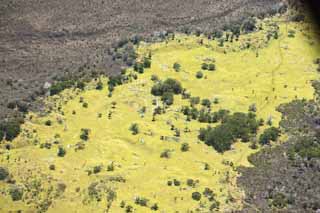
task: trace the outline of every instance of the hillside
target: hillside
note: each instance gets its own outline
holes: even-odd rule
[[[285,16],[277,16],[256,21],[256,28],[250,33],[242,32],[239,37],[234,37],[229,31],[223,32],[222,38],[209,39],[203,35],[170,34],[162,41],[151,43],[141,42],[133,47],[137,54],[136,65],[123,70],[120,76],[113,77],[99,76],[80,88],[70,87],[60,93],[58,85],[51,88],[51,95],[44,99],[45,113],[29,112],[22,127],[21,134],[11,142],[5,141],[1,144],[1,176],[6,181],[0,181],[0,211],[63,212],[66,208],[70,212],[204,212],[217,211],[222,212],[241,211],[247,204],[245,200],[249,186],[238,185],[238,178],[243,174],[239,168],[249,168],[253,166],[248,160],[249,155],[258,152],[266,146],[278,146],[285,143],[290,136],[284,131],[274,139],[262,140],[260,136],[271,130],[278,129],[283,112],[277,110],[279,105],[302,99],[313,100],[315,91],[311,82],[319,77],[314,60],[320,55],[319,42],[310,23],[292,22]],[[215,140],[210,140],[210,134],[219,134],[224,127],[235,133],[230,140],[221,136],[221,144],[217,144]],[[127,44],[116,50],[121,51],[131,44]],[[232,121],[240,124],[234,128]],[[200,132],[207,134],[203,139]]]
[[[48,1],[30,0],[26,1],[20,0],[2,0],[0,6],[0,119],[11,117],[16,113],[6,105],[11,102],[17,102],[30,110],[39,109],[39,104],[34,101],[39,95],[43,95],[43,90],[46,82],[51,83],[62,77],[72,75],[80,76],[79,70],[84,69],[85,75],[90,75],[94,72],[102,72],[108,74],[119,73],[123,63],[111,59],[106,52],[110,45],[123,38],[129,38],[135,35],[142,35],[147,36],[165,30],[178,30],[182,28],[198,29],[210,32],[231,22],[238,22],[251,15],[259,16],[277,12],[281,5],[279,0],[271,0],[267,1],[259,0],[220,0],[216,1],[200,0],[172,0],[168,1],[146,0],[134,0],[129,1],[119,0],[95,0],[89,2],[85,0],[62,0]]]

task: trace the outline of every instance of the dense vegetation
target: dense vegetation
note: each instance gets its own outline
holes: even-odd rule
[[[204,141],[207,145],[211,146],[219,152],[223,152],[231,149],[231,145],[238,139],[244,142],[248,142],[250,138],[256,134],[260,123],[256,119],[255,114],[251,113],[235,113],[227,116],[221,120],[221,124],[215,127],[209,127],[205,129],[200,129],[199,138],[200,140]]]
[[[243,175],[238,181],[243,186],[246,191],[246,201],[264,211],[268,212],[274,210],[279,211],[296,212],[316,212],[320,207],[320,189],[319,187],[320,183],[319,179],[320,171],[320,157],[319,118],[320,115],[318,98],[320,89],[318,80],[313,83],[315,89],[316,99],[308,101],[306,100],[295,100],[290,103],[281,105],[278,110],[283,114],[280,124],[281,128],[289,135],[289,139],[285,143],[273,148],[266,148],[256,154],[250,156],[249,160],[255,167],[253,168],[241,169]],[[264,132],[260,137],[260,143],[264,144],[268,143],[278,137],[279,130],[275,128],[271,127]],[[247,205],[245,209],[250,210],[252,206]]]

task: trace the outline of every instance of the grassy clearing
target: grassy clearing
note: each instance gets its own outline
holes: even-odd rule
[[[131,205],[138,212],[151,212],[150,207],[157,203],[161,212],[187,212],[198,208],[202,212],[206,212],[213,203],[203,196],[200,202],[192,199],[192,192],[203,192],[207,187],[214,191],[216,200],[220,202],[220,211],[242,208],[243,192],[236,186],[237,166],[250,166],[247,157],[258,150],[249,149],[249,143],[236,143],[231,151],[220,154],[197,139],[199,128],[208,126],[195,121],[188,122],[180,111],[181,107],[189,104],[188,100],[183,99],[179,96],[174,96],[174,104],[163,114],[157,116],[153,122],[153,99],[157,99],[157,103],[161,104],[160,98],[151,95],[150,90],[154,83],[150,80],[152,75],[156,75],[162,80],[169,78],[178,79],[191,95],[212,100],[217,98],[220,102],[212,105],[212,111],[227,109],[233,112],[247,112],[250,104],[256,104],[258,117],[266,120],[272,116],[273,125],[277,126],[281,115],[275,110],[279,104],[289,102],[296,98],[312,98],[314,92],[309,81],[317,78],[316,67],[312,62],[320,53],[313,47],[319,44],[310,44],[314,35],[305,30],[308,25],[280,24],[279,39],[266,42],[264,36],[269,28],[266,21],[262,25],[264,29],[256,33],[241,36],[239,41],[225,43],[225,47],[219,47],[217,41],[209,41],[204,38],[180,35],[174,40],[153,44],[142,44],[137,48],[140,56],[152,53],[152,66],[130,83],[116,87],[112,97],[108,97],[107,79],[101,78],[104,85],[102,90],[95,90],[97,81],[90,82],[84,92],[70,89],[64,91],[61,95],[48,98],[48,106],[53,108],[52,112],[45,116],[30,113],[23,127],[24,131],[13,143],[16,148],[9,151],[1,150],[1,164],[7,167],[18,185],[29,183],[37,179],[41,180],[41,193],[21,201],[12,202],[9,196],[0,195],[0,210],[34,210],[35,200],[43,204],[47,196],[53,196],[50,190],[57,192],[59,183],[63,183],[67,186],[63,194],[55,197],[48,212],[63,212],[66,208],[73,212],[89,212],[107,209],[109,191],[116,191],[116,197],[110,200],[110,212],[124,212],[127,207],[121,209],[121,202],[125,201],[125,206]],[[94,182],[100,182],[102,201],[98,202],[88,196],[88,187]],[[216,71],[203,71],[204,77],[200,79],[196,78],[196,74],[201,68],[202,63],[215,60]],[[81,129],[90,129],[88,141],[81,142],[80,135]],[[135,204],[135,197],[148,198],[147,207]],[[139,134],[133,135],[129,129],[134,122],[139,126]],[[65,157],[57,157],[58,146],[63,146],[66,151]],[[170,129],[172,124],[181,131],[179,138],[174,137],[175,132]],[[92,171],[95,166],[101,166],[101,171],[95,174],[88,175],[88,170]],[[188,143],[191,149],[186,152],[180,151],[182,143]],[[168,182],[175,179],[181,182],[179,186],[168,186]],[[288,28],[296,31],[294,38],[289,38],[287,34]],[[187,179],[198,180],[195,186],[187,186]],[[174,71],[173,66],[176,61],[182,66],[179,72]],[[8,185],[0,181],[0,190],[8,191]],[[42,143],[51,143],[51,149],[39,148]],[[75,150],[79,142],[86,145],[83,150]],[[240,49],[248,41],[253,45],[248,49]],[[169,158],[160,158],[164,150],[168,150]],[[88,105],[87,109],[79,102],[80,98]],[[143,115],[139,112],[144,106],[146,111]],[[51,164],[55,164],[55,170],[48,169]],[[44,124],[48,120],[53,121],[50,126]],[[166,136],[168,140],[160,140],[161,136]],[[182,131],[187,127],[191,132]],[[134,72],[130,68],[127,73]],[[203,39],[203,45],[198,43]],[[310,35],[309,39],[303,34]]]

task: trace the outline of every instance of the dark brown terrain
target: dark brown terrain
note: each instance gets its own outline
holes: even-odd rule
[[[119,72],[120,65],[112,61],[105,51],[111,43],[125,37],[129,37],[136,34],[147,35],[159,31],[170,29],[174,31],[183,27],[189,27],[209,32],[231,22],[240,21],[245,17],[253,15],[261,16],[277,10],[282,4],[280,0],[169,0],[164,1],[154,0],[95,0],[91,1],[81,0],[59,0],[53,1],[31,0],[26,1],[20,0],[2,0],[0,4],[0,119],[12,114],[13,110],[7,108],[8,102],[19,101],[19,105],[29,106],[38,95],[46,82],[52,82],[55,77],[63,75],[69,72],[76,73],[80,67],[86,66],[85,72],[102,71],[107,74]]]

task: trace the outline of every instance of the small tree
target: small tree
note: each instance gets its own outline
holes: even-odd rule
[[[137,135],[139,132],[139,127],[137,123],[133,123],[130,127],[131,128],[129,128],[133,135]]]
[[[208,107],[208,109],[211,105],[211,101],[208,99],[203,99],[201,103],[202,105]]]
[[[5,180],[9,175],[9,173],[7,169],[3,167],[0,167],[0,181]]]
[[[103,88],[103,83],[99,80],[96,86],[97,91],[98,90],[102,90]]]
[[[87,141],[89,138],[89,134],[90,130],[86,128],[82,128],[81,130],[80,139],[85,140],[83,141]]]
[[[248,111],[251,112],[256,112],[257,110],[256,104],[251,104],[249,107]]]
[[[200,201],[201,197],[201,193],[197,192],[193,192],[192,195],[192,199],[198,201]]]
[[[167,105],[172,105],[174,101],[174,96],[172,92],[166,92],[162,94],[161,100]]]
[[[208,70],[208,66],[209,67],[207,63],[203,63],[201,67],[203,70]]]
[[[271,141],[276,141],[280,135],[280,131],[279,129],[274,127],[271,127],[267,129],[260,135],[259,142],[259,143],[263,145],[270,144]]]
[[[189,151],[190,147],[188,143],[184,143],[180,146],[182,147],[180,148],[182,152],[186,152]]]
[[[200,79],[203,78],[203,73],[200,71],[199,70],[196,74],[196,78]]]
[[[215,71],[216,69],[216,68],[215,64],[212,63],[208,65],[208,70],[211,71]]]
[[[64,157],[66,153],[66,150],[61,146],[59,146],[58,149],[57,156],[62,157]]]
[[[179,72],[181,68],[181,65],[179,63],[175,62],[173,65],[173,69],[177,72]]]
[[[151,60],[148,58],[144,58],[144,60],[143,64],[144,68],[150,68],[151,66]]]
[[[14,185],[10,187],[9,192],[10,195],[13,201],[18,201],[22,199],[23,193],[23,188],[19,187],[21,186]]]

